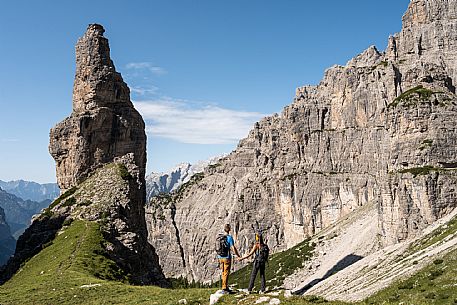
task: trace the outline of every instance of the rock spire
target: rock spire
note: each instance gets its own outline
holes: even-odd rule
[[[162,272],[155,250],[147,241],[144,205],[146,196],[145,187],[146,141],[145,126],[141,116],[134,108],[129,97],[129,89],[111,61],[108,40],[103,36],[104,30],[101,25],[91,24],[76,46],[76,73],[73,94],[73,110],[70,116],[53,128],[50,133],[50,152],[56,162],[57,181],[63,193],[48,208],[35,218],[32,224],[18,240],[15,254],[2,273],[0,283],[9,279],[18,269],[22,263],[40,251],[45,243],[49,243],[64,226],[71,226],[74,220],[96,223],[96,231],[102,234],[102,255],[115,262],[116,271],[113,277],[127,279],[134,284],[153,284],[163,286],[169,285]]]
[[[57,180],[62,192],[76,185],[83,180],[96,168],[128,153],[134,153],[134,162],[139,168],[143,186],[146,161],[146,139],[144,122],[141,116],[134,108],[129,96],[130,92],[120,73],[116,72],[115,67],[110,57],[110,51],[108,41],[103,35],[104,31],[103,26],[96,24],[91,24],[82,38],[78,40],[76,47],[76,72],[73,91],[73,110],[70,116],[51,129],[49,150],[56,162],[56,170]]]

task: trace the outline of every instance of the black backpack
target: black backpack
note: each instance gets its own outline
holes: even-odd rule
[[[268,261],[269,253],[269,249],[268,245],[264,243],[260,245],[260,249],[258,250],[258,254],[256,257],[256,261],[260,263],[265,263]]]
[[[218,255],[222,257],[226,257],[230,255],[229,254],[230,248],[227,240],[227,236],[223,234],[219,234],[216,240],[216,251]]]

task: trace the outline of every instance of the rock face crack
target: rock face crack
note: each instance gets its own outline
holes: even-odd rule
[[[176,208],[174,204],[172,204],[171,209],[171,218],[173,226],[175,230],[176,237],[177,243],[179,247],[181,257],[183,266],[185,269],[186,265],[186,262],[184,254],[184,250],[182,245],[181,242],[179,230],[176,223],[175,219],[176,215]]]

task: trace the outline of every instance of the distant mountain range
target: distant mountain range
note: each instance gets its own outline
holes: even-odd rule
[[[4,210],[0,207],[0,266],[6,263],[10,256],[13,255],[15,248],[16,241],[11,234],[10,228],[6,222]]]
[[[189,181],[194,174],[202,172],[208,166],[217,163],[225,155],[220,155],[222,156],[217,156],[204,161],[200,161],[194,164],[186,163],[182,163],[173,168],[169,172],[156,173],[152,173],[146,176],[146,182],[147,202],[149,202],[152,197],[157,195],[161,193],[169,193],[179,188],[183,184]]]
[[[50,199],[46,199],[41,201],[25,200],[7,192],[0,188],[0,207],[4,210],[6,222],[7,222],[11,230],[12,235],[17,239],[30,224],[33,215],[39,213],[42,209],[47,207],[53,201]]]
[[[46,208],[53,200],[59,196],[60,190],[56,183],[40,184],[35,182],[20,180],[7,182],[0,180],[0,266],[3,265],[14,252],[16,240],[25,230],[30,224],[33,215],[40,213],[42,209]],[[169,193],[177,189],[183,184],[189,181],[193,175],[204,171],[205,167],[217,163],[222,156],[218,156],[194,164],[186,163],[182,163],[176,166],[167,172],[159,173],[152,173],[146,177],[147,201],[149,202],[152,197],[161,193]]]
[[[4,216],[0,221],[0,227],[3,221],[5,225],[4,230],[0,228],[0,239],[10,233],[14,238],[18,238],[30,224],[33,215],[40,213],[42,209],[47,207],[53,200],[59,196],[60,190],[56,183],[41,184],[31,181],[17,180],[8,182],[0,180],[0,206],[4,211]],[[218,156],[202,161],[193,164],[187,163],[182,163],[167,172],[159,173],[152,173],[146,177],[147,201],[159,193],[168,193],[175,190],[185,183],[189,181],[192,176],[197,173],[203,172],[204,168],[212,164],[217,163],[222,156]],[[6,227],[8,227],[8,234],[6,234]]]
[[[54,198],[58,196],[60,191],[56,184],[39,184],[35,182],[24,181],[22,180],[6,182],[0,180],[0,266],[5,264],[8,259],[14,252],[17,238],[21,235],[30,224],[32,217],[50,204]]]
[[[0,180],[0,187],[7,192],[16,196],[24,200],[30,200],[39,202],[48,199],[53,200],[59,196],[60,190],[57,184],[55,183],[40,184],[35,182],[29,181],[20,180],[12,181],[7,182]]]

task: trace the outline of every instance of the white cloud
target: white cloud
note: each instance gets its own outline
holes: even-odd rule
[[[137,86],[132,86],[130,89],[131,92],[138,95],[142,96],[146,96],[153,95],[157,93],[159,88],[155,86],[151,85],[147,87]]]
[[[172,139],[183,143],[204,144],[232,144],[247,136],[249,131],[257,121],[267,115],[261,113],[231,110],[212,105],[203,105],[181,100],[174,100],[165,98],[160,100],[135,102],[135,106],[142,115],[146,122],[146,129],[148,133],[154,136],[162,137]]]
[[[131,62],[133,63],[129,63],[126,65],[126,69],[133,70],[144,70],[148,71],[153,74],[157,75],[161,75],[166,73],[166,72],[162,67],[156,66],[149,62]]]
[[[17,142],[21,141],[19,139],[9,138],[2,138],[1,141],[4,142]]]

